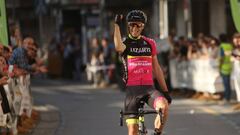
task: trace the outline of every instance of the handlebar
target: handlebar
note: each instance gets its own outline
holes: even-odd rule
[[[146,114],[156,114],[159,112],[155,110],[139,110],[139,112],[123,112],[121,109],[120,114],[125,115],[131,115],[131,114],[140,116]]]

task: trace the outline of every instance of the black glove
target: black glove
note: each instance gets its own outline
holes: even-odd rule
[[[169,104],[171,104],[172,100],[171,95],[170,97],[169,92],[162,92],[164,97],[166,98]]]
[[[123,16],[122,15],[118,15],[118,13],[115,17],[115,23],[119,25],[117,26],[120,26],[122,22],[123,18]]]

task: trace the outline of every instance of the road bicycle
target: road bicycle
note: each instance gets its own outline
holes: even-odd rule
[[[159,116],[161,124],[163,125],[163,115],[161,107],[158,111],[154,110],[144,110],[144,103],[142,100],[140,103],[140,108],[139,108],[137,113],[125,112],[122,110],[120,110],[120,126],[123,126],[123,120],[125,115],[129,115],[132,114],[137,115],[138,119],[138,127],[139,127],[138,129],[139,135],[147,135],[147,131],[146,127],[144,123],[144,115],[147,114],[158,114],[160,117]]]

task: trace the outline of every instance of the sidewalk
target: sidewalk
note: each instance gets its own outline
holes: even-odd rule
[[[56,131],[60,124],[60,114],[59,110],[55,107],[50,105],[46,105],[42,106],[35,106],[34,109],[40,113],[40,118],[36,126],[29,135],[54,135]]]

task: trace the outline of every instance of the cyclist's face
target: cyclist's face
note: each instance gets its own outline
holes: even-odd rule
[[[141,33],[144,27],[144,24],[140,22],[129,22],[128,25],[130,34],[134,37],[136,37],[140,36]]]

